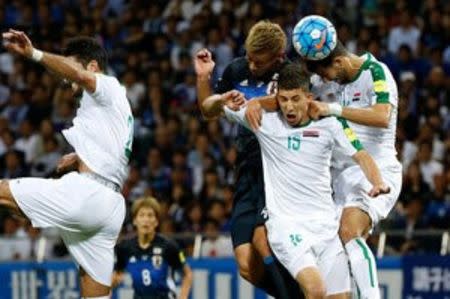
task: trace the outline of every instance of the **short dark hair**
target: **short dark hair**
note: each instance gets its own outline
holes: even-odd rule
[[[63,51],[63,56],[74,56],[81,61],[81,62],[85,67],[90,61],[94,60],[97,61],[99,67],[102,71],[106,70],[107,64],[108,56],[106,51],[100,44],[96,39],[89,37],[83,36],[69,39],[65,48]]]
[[[331,52],[328,56],[323,59],[319,60],[308,60],[304,59],[305,64],[309,72],[316,72],[319,67],[323,67],[325,68],[331,66],[332,63],[334,59],[335,58],[339,56],[345,56],[349,53],[345,46],[343,45],[341,41],[338,40],[335,48]]]
[[[294,89],[301,88],[306,91],[309,91],[310,77],[306,71],[305,71],[303,66],[297,63],[293,63],[291,64],[287,64],[283,66],[279,73],[278,82],[278,90],[290,90]]]

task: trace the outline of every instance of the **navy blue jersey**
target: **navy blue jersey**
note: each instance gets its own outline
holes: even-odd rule
[[[126,240],[116,246],[116,258],[115,270],[120,272],[125,271],[131,275],[135,294],[135,298],[173,298],[175,286],[173,278],[173,272],[177,270],[182,270],[185,263],[185,258],[182,252],[175,243],[157,233],[149,248],[143,249],[139,246],[137,238]]]
[[[225,69],[215,89],[215,93],[221,94],[234,89],[243,93],[247,100],[257,97],[264,96],[273,93],[275,90],[275,85],[277,78],[277,69],[273,72],[269,73],[262,77],[257,78],[252,75],[250,71],[247,59],[243,56],[232,61]],[[251,131],[240,125],[236,140],[237,152],[237,161],[236,165],[238,169],[242,169],[244,166],[257,167],[262,167],[261,157],[259,145],[257,139]]]

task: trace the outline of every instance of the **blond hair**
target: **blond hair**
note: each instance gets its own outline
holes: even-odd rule
[[[161,208],[159,203],[156,198],[149,196],[145,197],[141,197],[137,199],[133,202],[131,210],[132,218],[133,220],[136,217],[140,209],[145,208],[151,208],[155,213],[156,218],[159,220],[161,211]]]
[[[269,21],[260,21],[252,26],[247,37],[245,41],[245,48],[247,52],[255,53],[262,52],[268,52],[274,54],[278,54],[284,52],[286,48],[287,39],[285,34],[281,27],[277,24]]]

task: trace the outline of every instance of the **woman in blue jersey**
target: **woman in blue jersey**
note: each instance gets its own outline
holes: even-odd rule
[[[125,240],[120,243],[116,246],[116,258],[115,270],[113,280],[115,286],[123,280],[124,272],[128,272],[132,279],[135,299],[167,299],[178,298],[183,299],[188,298],[192,282],[192,272],[190,268],[186,263],[185,258],[183,253],[174,242],[164,237],[156,232],[159,222],[160,206],[156,199],[151,197],[143,197],[135,201],[132,206],[132,215],[133,223],[136,228],[137,236],[131,239]],[[174,271],[182,271],[183,273],[181,288],[178,297],[175,291],[175,284],[173,278]]]

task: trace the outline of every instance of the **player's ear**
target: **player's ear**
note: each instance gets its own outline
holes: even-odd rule
[[[87,70],[92,72],[96,72],[100,71],[100,69],[97,61],[96,60],[92,60],[87,64],[86,68]]]
[[[344,63],[343,59],[345,59],[341,56],[336,56],[338,57],[333,58],[333,64],[332,62],[333,67],[335,67],[337,69],[342,69],[343,67],[343,63]]]
[[[276,58],[279,63],[281,63],[285,60],[286,56],[287,55],[283,52],[280,52],[277,56],[277,58]]]

